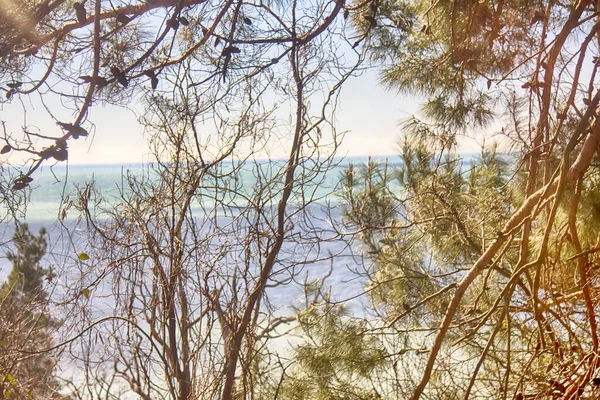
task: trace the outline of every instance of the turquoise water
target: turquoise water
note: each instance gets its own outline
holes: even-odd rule
[[[50,223],[55,222],[61,214],[61,199],[67,198],[74,199],[77,188],[83,188],[87,184],[93,181],[95,186],[106,199],[116,201],[121,190],[127,192],[128,187],[125,175],[130,174],[138,176],[145,175],[155,176],[155,172],[147,165],[137,164],[129,165],[87,165],[46,167],[34,173],[27,208],[25,222],[37,224],[41,222]],[[336,201],[335,189],[344,170],[348,167],[349,163],[362,164],[368,162],[368,157],[353,157],[334,160],[334,166],[327,172],[318,174],[314,179],[318,184],[314,184],[309,188],[317,202]],[[260,168],[263,175],[271,173],[283,165],[285,161],[279,160],[273,161],[260,161],[253,165],[249,163],[243,168],[239,177],[244,190],[250,191],[257,186],[256,167]],[[398,164],[399,158],[395,156],[391,156],[386,159],[392,164]],[[69,212],[66,216],[70,219],[77,218],[73,212]],[[383,161],[387,158],[381,157],[377,159]],[[297,173],[303,173],[301,168]],[[243,207],[245,204],[236,204]]]
[[[118,188],[123,185],[122,176],[129,171],[135,175],[147,171],[147,167],[139,164],[132,165],[87,165],[47,167],[34,173],[34,180],[31,184],[30,197],[27,206],[25,222],[37,224],[42,222],[49,223],[58,221],[61,201],[68,196],[74,197],[77,188],[82,188],[87,184],[94,181],[103,194],[109,197],[118,196]],[[75,216],[71,214],[71,218]]]
[[[25,222],[32,223],[53,223],[61,216],[61,199],[75,200],[76,188],[84,188],[87,183],[94,182],[94,187],[109,201],[118,201],[119,191],[128,192],[127,175],[156,177],[156,171],[149,165],[132,164],[128,165],[107,165],[45,166],[34,173],[31,190],[27,190],[28,199]],[[349,164],[360,165],[368,162],[369,157],[348,157],[334,159],[330,169],[316,173],[310,171],[313,163],[309,160],[297,170],[297,185],[305,181],[303,192],[312,194],[312,198],[318,203],[337,202],[336,189],[342,175]],[[242,192],[252,193],[259,183],[263,183],[282,169],[285,164],[283,160],[262,161],[244,163],[235,183]],[[387,162],[390,167],[400,166],[400,158],[397,156],[375,157],[374,161]],[[465,165],[478,158],[478,154],[464,154],[460,157]],[[244,207],[242,196],[231,197],[231,201],[237,206]],[[232,166],[224,163],[221,172],[227,172]],[[72,212],[68,212],[66,218],[71,219],[78,217]],[[214,196],[214,192],[210,193],[208,189],[203,189],[205,197],[209,195]],[[291,202],[301,201],[292,197]],[[280,175],[279,180],[283,180]]]

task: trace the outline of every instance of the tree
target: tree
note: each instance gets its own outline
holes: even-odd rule
[[[370,321],[360,318],[353,318],[346,307],[339,305],[331,305],[326,301],[313,303],[298,314],[300,344],[296,345],[292,352],[291,362],[287,360],[280,376],[264,379],[261,387],[262,391],[260,398],[295,399],[372,399],[382,398],[379,392],[382,379],[393,370],[393,365],[387,361],[387,353],[379,337],[364,334]]]
[[[121,389],[144,398],[252,398],[259,373],[253,369],[280,318],[268,302],[267,287],[293,282],[307,262],[324,257],[317,252],[322,233],[314,229],[304,212],[314,199],[323,172],[330,168],[339,137],[331,118],[340,86],[362,63],[362,54],[350,47],[342,16],[355,11],[339,1],[290,2],[192,1],[73,2],[58,0],[1,7],[0,37],[3,44],[0,54],[7,108],[21,105],[23,117],[3,124],[6,143],[1,152],[14,157],[27,155],[22,167],[3,189],[8,204],[29,187],[40,165],[68,161],[70,144],[93,133],[93,104],[125,105],[143,96],[147,112],[141,122],[147,127],[156,162],[145,177],[126,176],[118,198],[103,202],[91,186],[82,191],[78,203],[90,236],[90,248],[64,263],[63,268],[82,273],[65,287],[71,337],[53,347],[67,348],[81,367],[87,382],[78,396],[115,398]],[[109,282],[114,285],[114,306],[109,314],[95,320],[95,290]],[[31,103],[18,101],[36,94],[48,114],[43,123],[29,120]],[[275,151],[285,147],[285,163],[262,165],[256,160]],[[349,50],[344,59],[335,52],[339,47]],[[248,185],[248,169],[255,185]],[[299,260],[294,250],[307,256]]]
[[[598,54],[596,4],[590,1],[572,2],[465,1],[415,2],[408,4],[383,1],[356,22],[369,36],[374,58],[385,63],[383,79],[391,87],[425,96],[424,120],[413,119],[404,124],[400,147],[403,167],[398,171],[369,165],[359,173],[349,169],[347,179],[348,220],[362,235],[361,243],[374,262],[370,293],[383,318],[377,328],[397,339],[420,342],[424,358],[418,357],[423,373],[405,372],[413,383],[404,396],[438,398],[445,387],[451,396],[474,397],[477,391],[484,397],[527,398],[536,397],[593,398],[597,397],[597,325],[598,295],[596,284],[598,230],[587,222],[596,219],[599,131],[596,121],[600,94],[595,88]],[[485,127],[496,114],[503,127],[498,138],[513,154],[505,161],[489,149],[469,168],[456,153],[456,143],[474,127]],[[431,333],[418,333],[409,325],[416,320]],[[399,361],[411,353],[391,352]]]
[[[59,392],[60,386],[56,377],[56,361],[53,354],[39,351],[51,346],[54,340],[54,333],[59,324],[58,320],[51,315],[48,309],[48,294],[43,287],[46,279],[52,279],[52,271],[41,266],[41,261],[46,251],[46,231],[42,228],[36,237],[29,232],[27,224],[16,225],[12,242],[16,251],[9,251],[6,258],[13,263],[13,267],[7,279],[0,287],[0,304],[2,305],[0,313],[0,392],[4,398],[15,398],[19,399],[32,398],[64,399]]]
[[[288,73],[282,76],[247,78],[237,87],[247,95],[237,103],[239,92],[222,101],[233,101],[225,115],[214,114],[212,98],[207,100],[203,88],[181,86],[175,98],[158,95],[148,99],[145,123],[155,152],[153,162],[142,175],[126,174],[116,199],[95,190],[93,183],[81,189],[76,203],[89,237],[89,248],[81,249],[74,269],[81,273],[74,277],[65,303],[70,303],[73,329],[71,353],[85,375],[87,395],[115,398],[118,391],[146,399],[256,399],[260,378],[266,369],[279,369],[279,355],[269,347],[276,330],[290,322],[290,316],[279,314],[269,299],[270,287],[294,284],[308,263],[331,258],[318,252],[328,239],[309,217],[311,208],[321,195],[317,192],[325,171],[331,170],[340,135],[330,123],[340,85],[355,71],[356,64],[346,68],[336,63],[335,56],[314,43],[296,44],[285,59]],[[289,123],[260,95],[268,90],[289,94]],[[264,151],[269,152],[282,143],[289,153],[284,160],[266,162],[259,160]],[[202,118],[208,114],[219,119],[218,137],[204,134]],[[181,70],[179,80],[191,79],[197,72],[190,66]],[[110,303],[107,310],[103,288],[110,282]],[[104,314],[93,313],[103,305]]]

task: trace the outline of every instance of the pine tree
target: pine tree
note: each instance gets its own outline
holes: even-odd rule
[[[599,275],[598,185],[600,129],[598,121],[600,94],[597,89],[598,47],[597,3],[591,1],[569,2],[529,1],[424,1],[400,2],[383,0],[361,3],[353,18],[356,28],[365,35],[364,43],[382,67],[382,81],[398,91],[424,97],[423,112],[403,125],[400,149],[402,167],[396,170],[376,165],[348,169],[344,199],[348,207],[347,220],[358,234],[364,256],[372,260],[368,287],[376,317],[370,322],[378,325],[367,334],[386,339],[385,347],[394,363],[405,366],[399,380],[380,380],[386,398],[590,398],[597,399],[600,392],[598,353],[600,342],[598,331]],[[490,142],[489,122],[494,119],[499,126],[494,137],[507,147],[502,156],[488,148],[472,165],[458,153],[460,138],[471,137],[475,128]],[[406,384],[400,392],[396,383],[405,378]]]
[[[40,229],[38,236],[33,235],[25,223],[16,226],[12,242],[15,249],[6,254],[13,267],[7,279],[0,287],[0,392],[4,398],[31,399],[56,399],[63,398],[58,392],[59,387],[55,375],[55,363],[53,355],[42,351],[52,346],[53,340],[53,332],[59,325],[59,321],[50,315],[48,309],[49,294],[43,288],[46,279],[52,279],[51,269],[42,267],[41,262],[46,252],[47,247],[46,232],[44,228]]]

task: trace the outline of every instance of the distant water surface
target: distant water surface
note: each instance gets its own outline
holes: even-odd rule
[[[87,165],[44,167],[33,175],[34,179],[31,188],[25,221],[29,224],[31,232],[37,233],[42,226],[48,231],[49,249],[44,262],[50,265],[62,262],[64,254],[75,254],[86,247],[86,239],[85,226],[75,224],[77,215],[72,208],[61,223],[58,222],[61,214],[61,200],[70,197],[73,201],[75,191],[93,181],[96,189],[107,199],[117,199],[121,189],[128,191],[124,175],[151,176],[156,173],[147,165],[132,164],[130,165]],[[369,157],[349,157],[334,160],[334,167],[319,175],[317,181],[318,185],[310,190],[317,200],[309,209],[307,215],[315,220],[315,226],[325,229],[324,222],[327,217],[341,218],[341,211],[338,206],[330,215],[326,215],[326,207],[340,202],[335,190],[346,168],[352,163],[358,166],[368,162]],[[335,287],[334,294],[341,299],[354,296],[364,290],[365,280],[357,278],[350,270],[359,268],[351,254],[347,253],[336,258],[333,264],[329,261],[318,262],[309,267],[309,277],[321,277],[333,268],[328,283]],[[282,160],[268,161],[258,161],[255,165],[248,163],[242,171],[240,179],[249,190],[253,188],[256,179],[252,172],[257,166],[261,168],[278,167],[286,162]],[[269,296],[277,303],[292,305],[301,293],[297,291],[273,288]],[[4,223],[0,231],[0,241],[10,247],[13,225]],[[12,267],[4,255],[0,253],[0,281],[4,280]],[[377,161],[386,162],[391,167],[400,166],[400,158],[396,156],[372,158]],[[321,251],[325,254],[329,252],[336,254],[343,244],[327,243]],[[477,154],[466,154],[461,156],[462,162],[466,164],[477,158]]]

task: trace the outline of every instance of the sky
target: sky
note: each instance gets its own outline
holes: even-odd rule
[[[399,135],[399,125],[405,120],[418,112],[421,102],[418,98],[399,94],[379,84],[377,71],[372,69],[346,82],[342,88],[335,118],[335,126],[339,132],[347,132],[337,154],[339,156],[395,156],[398,152],[397,142]],[[128,108],[96,105],[91,110],[89,119],[95,125],[89,137],[69,141],[69,165],[112,164],[124,165],[141,163],[152,159],[143,128],[138,122],[138,114],[143,111],[139,101]],[[54,135],[61,133],[40,105],[27,98],[31,111],[26,124],[44,134],[42,127],[52,126]],[[14,121],[17,110],[22,111],[22,104],[13,100],[12,104],[5,104],[0,111],[0,120],[13,122],[8,127],[8,133],[20,130],[24,121]],[[477,151],[478,144],[473,142],[461,144],[461,151],[467,152]],[[16,154],[10,153],[2,157],[4,161],[15,163]],[[286,153],[272,154],[275,158],[285,157]],[[73,118],[65,115],[61,120],[68,121]]]
[[[336,115],[336,124],[338,131],[348,131],[338,152],[342,156],[395,155],[400,123],[418,111],[420,103],[416,100],[393,92],[378,84],[377,72],[373,70],[347,81],[342,90]],[[149,159],[149,149],[143,134],[143,127],[138,124],[136,111],[115,107],[105,107],[95,106],[89,118],[95,123],[95,129],[92,135],[86,140],[71,141],[69,145],[70,164],[122,164],[143,162]]]

